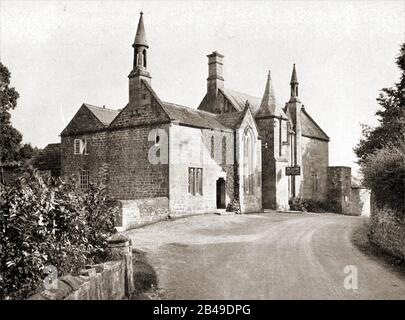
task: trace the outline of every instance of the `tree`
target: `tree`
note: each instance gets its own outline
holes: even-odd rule
[[[385,147],[390,148],[397,147],[403,142],[405,135],[405,43],[401,45],[399,57],[395,60],[401,72],[400,81],[390,88],[386,88],[382,89],[377,100],[381,108],[376,112],[376,116],[379,117],[379,125],[373,128],[363,125],[363,135],[358,144],[353,150],[359,159],[359,164],[361,165],[365,162],[367,157],[372,154]]]
[[[359,159],[359,162],[363,176],[363,180],[364,186],[368,188],[373,192],[376,206],[380,208],[388,208],[393,209],[400,219],[405,220],[405,206],[403,196],[405,192],[405,42],[401,47],[399,56],[397,57],[396,62],[401,71],[400,81],[391,88],[383,88],[377,100],[382,108],[375,113],[379,118],[379,124],[376,128],[363,127],[363,136],[354,150]]]
[[[21,133],[11,125],[11,116],[10,111],[16,108],[19,95],[17,91],[12,87],[10,87],[10,73],[6,66],[4,66],[0,61],[0,164],[2,164],[13,161],[17,161],[19,157],[19,150],[22,139]]]

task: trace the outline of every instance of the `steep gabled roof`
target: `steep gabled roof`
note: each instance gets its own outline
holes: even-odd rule
[[[301,110],[301,131],[303,136],[320,139],[321,140],[328,141],[330,140],[328,136],[327,135],[305,110],[303,107]]]
[[[162,102],[162,106],[172,121],[178,122],[181,124],[189,125],[195,127],[213,129],[230,129],[224,125],[217,119],[215,114],[191,108],[173,103],[166,102]]]
[[[235,108],[237,111],[241,111],[245,108],[246,101],[249,101],[251,110],[254,116],[259,109],[261,103],[261,99],[250,95],[233,90],[225,88],[224,89],[220,89]]]
[[[85,103],[83,104],[100,120],[103,125],[108,126],[120,112],[119,110],[111,109],[103,107],[99,107]]]
[[[115,110],[106,108],[101,108],[84,102],[68,124],[64,129],[60,135],[65,136],[84,132],[97,130],[101,130],[107,127],[119,113],[119,110]]]

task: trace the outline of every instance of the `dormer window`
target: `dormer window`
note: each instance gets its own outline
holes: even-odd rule
[[[77,155],[88,155],[87,140],[88,139],[75,139],[74,142],[74,154]]]

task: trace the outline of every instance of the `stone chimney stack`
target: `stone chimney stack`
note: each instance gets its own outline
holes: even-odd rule
[[[208,67],[207,90],[207,95],[211,98],[216,97],[219,88],[224,89],[223,66],[223,60],[224,56],[216,51],[215,51],[207,56],[208,58]]]

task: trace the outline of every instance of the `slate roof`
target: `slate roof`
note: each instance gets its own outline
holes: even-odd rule
[[[171,120],[179,122],[179,123],[201,128],[218,129],[230,129],[223,124],[217,119],[216,115],[211,113],[199,110],[176,104],[162,101],[163,108],[170,118]]]
[[[301,110],[301,125],[302,135],[310,137],[319,138],[317,139],[328,141],[330,140],[326,133],[322,130],[319,126],[309,115],[305,110],[303,107]]]
[[[220,89],[224,94],[231,102],[237,110],[238,111],[242,111],[244,108],[247,100],[248,100],[250,104],[250,108],[254,116],[256,114],[260,107],[261,102],[261,98],[256,97],[243,93],[233,90],[226,88],[222,89]]]
[[[99,107],[85,103],[83,104],[101,121],[103,125],[108,126],[120,112],[119,110],[109,109],[110,108]]]
[[[245,115],[244,111],[240,111],[240,112],[227,113],[217,114],[216,117],[218,120],[220,122],[225,126],[233,129],[237,127],[241,122],[243,119],[244,113]]]

